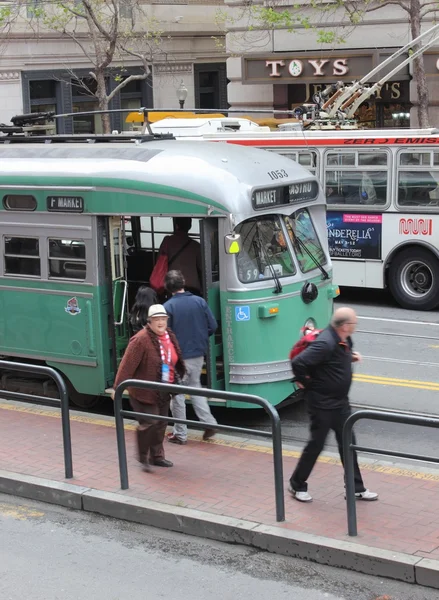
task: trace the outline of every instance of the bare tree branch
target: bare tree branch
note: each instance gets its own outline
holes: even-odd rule
[[[65,35],[71,39],[79,46],[81,50],[91,63],[94,64],[95,60],[92,55],[87,49],[85,46],[78,38],[75,31],[70,33],[67,29],[63,29],[62,34]]]
[[[139,80],[143,80],[147,79],[148,75],[148,73],[143,73],[145,74],[135,75],[131,75],[129,76],[118,84],[107,96],[108,102],[110,102],[119,91],[125,87],[125,86],[133,81]]]
[[[81,0],[84,6],[94,25],[101,35],[106,39],[110,41],[110,34],[103,26],[94,10],[94,9],[89,0]]]

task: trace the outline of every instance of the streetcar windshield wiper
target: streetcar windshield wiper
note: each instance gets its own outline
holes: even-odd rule
[[[257,226],[258,241],[260,248],[262,254],[266,262],[270,269],[272,275],[275,282],[275,289],[273,293],[282,293],[283,289],[279,277],[267,252],[264,245],[260,229],[260,225],[257,221],[256,228]]]
[[[303,251],[307,254],[316,266],[322,273],[323,279],[329,279],[329,274],[323,266],[321,262],[316,258],[308,248],[304,242],[299,238],[292,228],[290,230],[293,237],[294,244],[297,245]]]

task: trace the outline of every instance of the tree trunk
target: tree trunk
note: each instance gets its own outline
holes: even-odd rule
[[[413,71],[416,82],[418,101],[418,107],[417,107],[419,126],[422,128],[429,128],[428,104],[429,106],[428,90],[423,55],[413,60]],[[410,5],[410,18],[412,39],[414,39],[421,34],[420,8],[420,0],[411,0]],[[418,45],[412,49],[415,50],[420,46]]]
[[[107,91],[106,86],[105,75],[104,71],[100,72],[96,72],[97,88],[96,93],[100,110],[108,110],[109,106]],[[102,128],[104,134],[111,134],[111,123],[110,116],[107,112],[101,115]]]

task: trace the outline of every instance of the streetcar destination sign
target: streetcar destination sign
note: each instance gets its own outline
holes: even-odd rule
[[[263,209],[284,204],[288,204],[288,199],[285,193],[286,187],[284,186],[275,188],[263,189],[256,190],[253,194],[252,201],[253,199],[253,205],[255,209]]]
[[[62,196],[48,196],[47,199],[47,210],[53,212],[61,212],[82,213],[84,209],[84,201],[82,197]]]
[[[274,188],[266,188],[253,191],[252,200],[254,209],[266,209],[271,207],[315,201],[318,195],[318,183],[315,181],[308,181],[286,186],[282,186]]]
[[[318,183],[315,181],[310,181],[289,185],[289,203],[298,203],[315,200],[318,195]]]

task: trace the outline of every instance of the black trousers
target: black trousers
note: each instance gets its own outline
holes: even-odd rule
[[[334,431],[342,464],[343,462],[343,448],[342,433],[344,424],[351,413],[349,406],[344,408],[326,410],[313,408],[309,410],[310,420],[310,438],[290,479],[291,486],[296,491],[307,491],[308,488],[307,481],[321,452],[323,451],[328,434],[332,430]],[[359,468],[356,454],[354,451],[354,461],[355,493],[366,491]],[[356,443],[354,435],[352,443]]]

